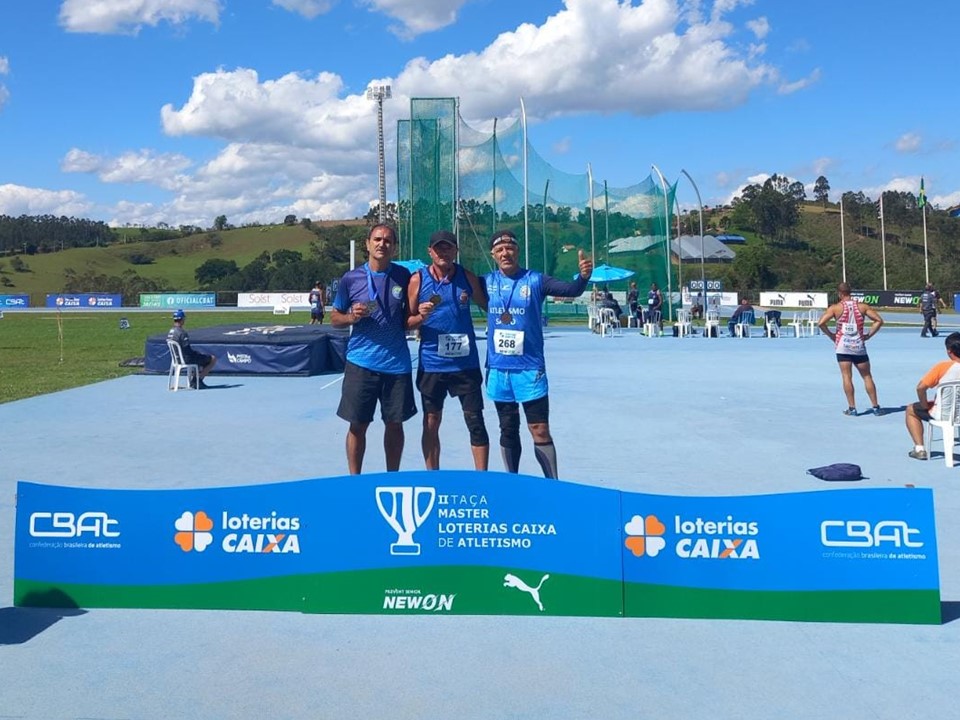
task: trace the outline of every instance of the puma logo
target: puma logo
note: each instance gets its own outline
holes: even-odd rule
[[[544,611],[539,592],[544,582],[550,577],[548,573],[544,575],[536,587],[531,587],[515,575],[509,573],[504,576],[504,581],[503,586],[517,589],[526,593],[530,594],[541,612]]]

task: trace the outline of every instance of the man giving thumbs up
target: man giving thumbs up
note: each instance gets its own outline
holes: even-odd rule
[[[542,316],[542,303],[547,296],[576,297],[583,293],[593,269],[593,262],[579,250],[579,277],[573,282],[565,282],[532,270],[520,267],[518,242],[513,232],[505,230],[496,232],[490,237],[491,253],[499,268],[485,277],[488,298],[487,369],[486,392],[496,406],[500,428],[500,448],[505,470],[512,473],[518,473],[521,454],[519,405],[523,405],[527,425],[533,439],[535,456],[546,478],[558,478],[556,450],[550,433],[548,386],[545,364]]]

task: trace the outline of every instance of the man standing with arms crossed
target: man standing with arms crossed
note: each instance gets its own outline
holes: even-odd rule
[[[407,289],[411,275],[404,267],[391,263],[396,244],[395,231],[389,225],[379,224],[372,228],[366,242],[368,262],[343,274],[331,312],[331,324],[338,328],[353,326],[353,331],[348,342],[341,399],[337,415],[350,423],[346,439],[346,454],[350,474],[360,474],[366,447],[366,433],[379,401],[384,426],[384,447],[387,471],[398,471],[404,445],[403,422],[416,414],[411,374],[412,368],[405,330],[408,308]]]
[[[565,282],[519,266],[519,249],[516,237],[511,231],[498,231],[491,237],[491,253],[499,268],[485,277],[488,298],[487,377],[487,395],[494,402],[499,416],[501,453],[506,471],[517,474],[521,454],[519,405],[523,404],[527,424],[534,441],[535,455],[546,478],[558,478],[556,453],[549,427],[549,402],[543,343],[542,304],[547,296],[574,297],[582,295],[594,266],[581,249],[578,253],[579,277],[573,282]]]
[[[458,250],[457,239],[453,233],[441,230],[430,237],[429,250],[432,264],[412,274],[408,291],[409,304],[412,313],[407,322],[407,329],[420,329],[419,363],[416,383],[421,395],[423,418],[422,449],[427,470],[439,470],[440,447],[439,432],[446,395],[459,398],[470,439],[471,450],[476,470],[487,471],[489,459],[489,439],[483,417],[482,376],[471,312],[471,300],[486,311],[487,305],[486,292],[476,275],[455,262]]]

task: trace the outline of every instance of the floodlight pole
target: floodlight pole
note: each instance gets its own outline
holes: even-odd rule
[[[842,278],[843,282],[847,282],[846,269],[845,246],[844,213],[843,210],[843,194],[841,194],[839,203],[840,215],[841,245],[842,269]]]
[[[526,115],[524,103],[522,97],[520,99],[522,125],[523,145],[522,157],[523,171],[524,224],[525,262],[525,267],[529,268],[530,264],[529,253],[529,211],[528,188],[528,150],[527,127]]]
[[[664,176],[655,164],[650,166],[656,172],[660,179],[664,195],[665,207],[666,263],[668,289],[668,295],[669,301],[668,305],[669,315],[669,321],[673,322],[672,291],[672,274],[670,270],[671,262],[670,234],[669,219],[669,202],[666,182]]]
[[[378,168],[379,190],[379,210],[378,217],[380,223],[385,223],[386,217],[385,157],[384,148],[383,113],[383,103],[385,99],[390,99],[392,95],[390,85],[374,85],[367,88],[366,94],[367,100],[375,100],[377,104],[378,126]]]
[[[550,181],[548,177],[545,184],[542,217],[542,225],[543,235],[542,239],[543,255],[543,273],[547,275],[547,246],[546,223],[546,214],[548,191]]]
[[[697,195],[699,210],[700,244],[701,254],[701,296],[702,298],[701,309],[704,319],[707,305],[707,299],[705,279],[705,263],[703,223],[703,208],[700,194],[696,184],[690,175],[685,169],[680,172],[689,179]]]

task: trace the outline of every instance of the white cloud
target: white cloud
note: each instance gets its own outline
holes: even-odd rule
[[[155,26],[162,22],[178,25],[184,24],[193,18],[217,24],[222,6],[220,0],[64,0],[60,9],[59,20],[62,27],[71,32],[111,34],[136,34],[144,25]]]
[[[4,56],[0,56],[0,75],[7,75],[9,72],[9,62],[8,58]]]
[[[755,35],[757,39],[761,40],[766,37],[770,30],[770,26],[766,17],[761,17],[755,20],[749,21],[746,24],[747,28]]]
[[[272,0],[273,4],[289,11],[298,13],[308,19],[312,19],[329,11],[336,0]]]
[[[390,28],[394,33],[404,38],[408,38],[445,27],[455,22],[459,10],[468,0],[364,0],[365,4],[372,10],[380,12],[401,21],[403,26]]]
[[[3,83],[0,83],[0,110],[1,110],[9,98],[9,91]],[[0,75],[7,75],[9,72],[9,60],[4,56],[0,56]]]
[[[816,68],[805,78],[790,83],[782,82],[777,89],[778,94],[785,95],[791,94],[807,87],[819,81],[822,74],[820,68]]]
[[[898,152],[905,153],[914,153],[920,150],[922,139],[919,134],[912,132],[907,132],[899,137],[895,143],[895,148]]]
[[[564,154],[568,153],[571,147],[572,143],[571,137],[567,136],[557,141],[553,146],[553,152],[557,154]]]
[[[729,40],[736,30],[722,18],[723,12],[744,3],[738,0],[716,3],[708,21],[691,21],[691,9],[672,0],[647,0],[638,6],[613,0],[565,0],[564,7],[539,25],[525,24],[502,34],[479,52],[410,61],[395,77],[371,78],[370,84],[391,84],[394,97],[384,104],[389,184],[394,160],[395,120],[408,114],[409,97],[461,97],[463,116],[484,122],[517,114],[519,96],[524,98],[530,119],[587,113],[626,113],[641,116],[690,110],[728,109],[744,102],[754,88],[778,81],[777,70],[755,59],[764,51],[761,44],[750,50]],[[139,151],[108,160],[78,153],[70,156],[71,167],[128,182],[131,178],[173,188],[178,197],[162,206],[118,208],[115,215],[169,211],[166,222],[208,224],[215,215],[227,213],[233,223],[265,218],[258,215],[286,208],[302,217],[304,204],[326,218],[339,207],[344,217],[361,214],[376,196],[376,112],[360,87],[349,94],[339,75],[289,73],[278,78],[261,78],[253,68],[218,69],[195,76],[191,95],[182,105],[166,104],[161,110],[162,127],[168,135],[213,137],[227,143],[218,156],[182,178],[178,168],[168,173],[173,180],[150,180],[149,168],[158,168],[171,157]],[[428,2],[369,2],[371,8],[414,23],[415,6],[425,13],[456,13],[464,3],[459,0]],[[282,6],[295,10],[293,1]]]
[[[59,191],[27,187],[11,184],[2,184],[0,188],[0,214],[15,216],[24,215],[39,215],[48,214],[60,216],[84,216],[93,205],[81,194],[74,191],[64,190]]]
[[[182,185],[183,179],[182,172],[191,166],[192,161],[181,154],[157,154],[149,150],[142,150],[138,152],[128,152],[114,158],[107,158],[73,148],[66,155],[61,163],[61,169],[65,172],[88,173],[96,174],[101,181],[109,183],[126,183],[141,182],[154,184],[162,188],[172,190]]]

